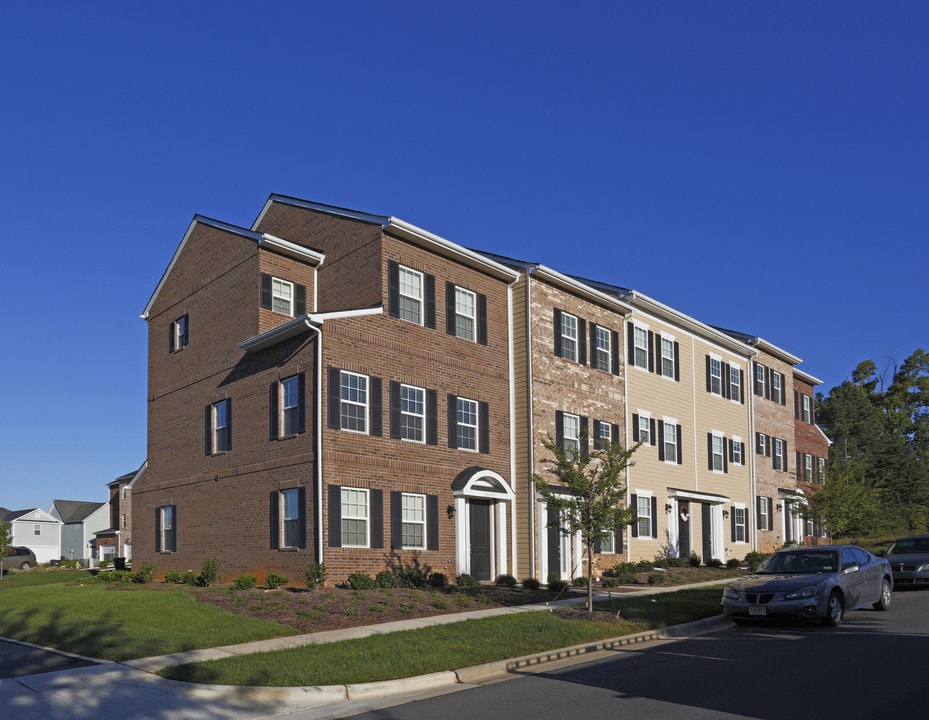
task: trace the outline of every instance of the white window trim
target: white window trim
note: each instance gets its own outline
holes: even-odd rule
[[[577,316],[566,312],[561,312],[561,326],[559,330],[561,335],[561,356],[566,359],[577,362],[579,357],[578,322]],[[569,354],[568,347],[572,348]],[[573,328],[571,327],[572,323],[573,320]],[[573,334],[570,333],[573,329]]]
[[[642,442],[642,436],[643,422],[647,438],[644,442],[645,445],[650,445],[654,442],[657,443],[657,439],[651,437],[651,416],[650,412],[638,410],[639,420],[638,437],[640,442]]]
[[[713,457],[713,473],[724,473],[726,463],[725,458],[725,435],[718,431],[712,430],[711,433],[712,437]],[[718,455],[719,461],[719,467],[717,468],[716,459]],[[718,454],[717,451],[717,440],[719,443]]]
[[[673,336],[662,334],[659,350],[658,367],[658,373],[659,375],[673,380],[675,375],[675,364],[674,347],[676,340]],[[664,364],[666,359],[670,362],[671,368],[670,374],[665,372]],[[667,358],[665,357],[665,343],[668,343],[671,355]]]
[[[286,420],[288,415],[288,411],[294,411],[295,416],[299,411],[300,402],[299,393],[300,384],[299,375],[293,375],[282,379],[279,383],[279,396],[280,416],[278,420],[279,424],[279,433],[283,436],[290,436],[296,434],[297,430],[293,427],[288,429]],[[296,384],[294,395],[295,404],[287,405],[287,384],[292,381]],[[299,416],[295,421],[295,426],[299,426]]]
[[[409,545],[405,543],[402,544],[403,549],[415,549],[422,550],[426,549],[427,537],[427,520],[426,516],[427,510],[426,495],[417,493],[401,493],[401,525],[417,525],[421,527],[422,544],[418,545]],[[416,498],[420,500],[421,504],[422,520],[415,520],[408,518],[406,514],[407,510],[404,502],[409,498]],[[403,530],[401,526],[401,539],[403,536]]]
[[[808,424],[812,422],[812,404],[810,396],[801,393],[801,417],[804,422]]]
[[[777,437],[773,438],[771,453],[773,466],[775,470],[782,471],[786,471],[786,460],[784,450],[783,440]]]
[[[742,376],[741,372],[741,368],[736,365],[730,365],[729,372],[730,376],[728,380],[730,392],[730,401],[736,404],[741,404],[744,391],[741,380]]]
[[[294,313],[295,293],[295,288],[294,283],[274,276],[272,276],[271,285],[271,303],[272,311],[284,315],[292,317]],[[286,288],[289,292],[289,297],[287,297],[281,292]],[[280,309],[276,307],[277,304],[286,305],[286,309]]]
[[[359,434],[368,434],[369,428],[370,378],[366,375],[345,370],[340,370],[340,430],[347,432],[351,432]],[[361,402],[343,397],[343,390],[345,386],[342,379],[348,376],[364,379],[364,386],[365,402]],[[346,427],[343,418],[342,406],[345,404],[364,408],[364,429],[362,430]]]
[[[228,411],[228,406],[229,400],[227,398],[213,403],[211,407],[211,450],[213,455],[228,452],[229,447],[220,447],[220,443],[229,424]],[[219,411],[220,407],[226,408],[226,415],[223,426],[219,424]]]
[[[426,393],[424,388],[417,386],[401,383],[400,392],[401,433],[405,435],[406,431],[402,421],[406,417],[419,418],[419,438],[415,438],[401,437],[402,441],[421,444],[425,444],[426,420]],[[403,396],[404,390],[417,392],[420,396],[418,401],[422,408],[422,414],[411,412],[404,409],[404,403]]]
[[[278,529],[279,537],[278,542],[280,548],[294,548],[299,546],[296,544],[288,544],[286,540],[287,534],[285,529],[287,520],[300,522],[300,508],[296,507],[297,516],[293,518],[289,518],[286,514],[286,507],[285,496],[289,493],[294,493],[298,504],[300,496],[298,488],[287,488],[278,491],[279,513],[280,522]]]
[[[662,417],[663,427],[663,437],[658,440],[663,444],[664,459],[664,463],[674,465],[678,465],[678,455],[680,451],[677,441],[677,429],[678,421],[676,418]],[[673,458],[669,458],[667,449],[668,445],[666,438],[668,438],[669,426],[672,440],[671,444],[675,450]]]
[[[759,501],[758,505],[759,511],[759,516],[757,522],[760,530],[767,530],[770,523],[770,514],[772,510],[770,498],[763,496],[759,496]]]
[[[783,374],[772,369],[770,372],[771,384],[771,388],[770,393],[772,402],[780,403],[783,397],[784,389]]]
[[[649,326],[643,324],[633,323],[633,367],[637,368],[641,370],[648,371],[648,362],[650,351],[648,339]],[[644,360],[644,364],[639,364],[639,351],[643,351],[645,356]],[[640,330],[644,337],[644,347],[638,344]]]
[[[637,501],[637,506],[635,510],[638,518],[637,523],[638,538],[652,538],[653,534],[653,524],[657,520],[652,515],[651,511],[653,492],[650,490],[640,490],[636,489]],[[639,514],[639,508],[644,498],[645,500],[646,513],[644,517]],[[643,533],[641,523],[644,519],[648,521],[647,532]]]
[[[400,300],[400,317],[405,321],[420,325],[424,325],[425,305],[424,297],[425,291],[425,278],[423,273],[403,265],[398,265],[398,289]],[[419,281],[419,294],[415,295],[405,291],[404,274],[409,274],[418,277]],[[403,298],[416,304],[418,318],[414,320],[410,318],[404,317],[403,301]]]
[[[748,527],[749,514],[747,508],[744,504],[737,503],[733,505],[733,521],[735,525],[736,533],[733,542],[740,544],[746,544],[749,538]],[[740,527],[742,532],[742,539],[737,539]],[[742,518],[741,524],[739,521],[739,515],[741,512]]]
[[[720,397],[724,396],[723,387],[724,362],[721,357],[713,354],[709,354],[709,370],[710,376],[709,380],[710,390],[710,394]],[[718,366],[718,376],[713,373],[715,362]],[[718,380],[718,388],[714,390],[714,380]]]
[[[745,446],[741,436],[732,436],[730,441],[732,446],[733,463],[741,465],[744,464],[745,458],[744,454],[745,452]],[[736,448],[738,448],[738,452],[737,454]]]
[[[580,416],[572,413],[565,412],[562,416],[562,446],[565,452],[569,457],[574,458],[580,450],[580,439],[581,425]],[[574,424],[574,434],[570,436],[567,431],[570,418]],[[574,443],[569,448],[569,442]]]
[[[466,452],[478,452],[480,448],[480,406],[478,401],[471,399],[458,396],[456,403],[456,447]],[[473,428],[474,432],[473,444],[474,448],[461,445],[462,436],[459,431],[461,427]],[[473,407],[474,424],[468,423],[462,421],[461,414],[459,408],[462,403],[467,403]]]
[[[370,490],[363,488],[347,487],[343,487],[340,496],[341,523],[347,520],[359,520],[364,521],[365,533],[365,540],[364,544],[360,544],[346,543],[343,529],[340,524],[339,530],[342,547],[355,548],[365,548],[370,547],[370,527],[371,523],[370,512]],[[346,512],[347,505],[345,501],[344,494],[346,491],[355,492],[363,495],[365,499],[364,506],[365,514],[362,516],[351,515]]]
[[[608,328],[597,325],[596,330],[595,343],[596,357],[593,359],[595,368],[603,371],[610,372],[612,367],[612,331]],[[605,355],[605,364],[600,362],[601,355]],[[601,346],[601,338],[605,338],[605,346]]]

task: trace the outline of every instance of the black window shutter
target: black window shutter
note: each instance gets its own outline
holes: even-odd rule
[[[735,508],[732,508],[730,516],[730,526],[731,540],[734,541],[736,540],[736,517]]]
[[[722,370],[721,388],[724,396],[727,399],[731,399],[731,386],[730,367],[729,363],[723,363]]]
[[[771,457],[772,451],[772,437],[765,435],[765,453],[764,453],[766,457]]]
[[[161,552],[165,549],[162,546],[162,535],[161,531],[162,517],[162,507],[155,507],[155,552]]]
[[[429,445],[437,445],[438,441],[437,418],[437,390],[426,389],[426,443]]]
[[[639,442],[640,438],[639,427],[639,415],[633,412],[632,419],[632,438],[633,442]]]
[[[490,434],[489,411],[489,404],[486,402],[479,402],[479,452],[486,454],[490,452],[489,443]]]
[[[424,323],[427,328],[435,329],[436,325],[436,303],[435,276],[430,274],[424,274],[425,282],[425,314]]]
[[[590,342],[589,352],[590,364],[592,368],[597,366],[597,326],[595,323],[591,322],[589,326],[590,333],[589,334],[589,344]]]
[[[707,432],[708,458],[708,469],[713,471],[713,436],[711,432]]]
[[[276,440],[279,436],[279,389],[280,385],[278,381],[274,381],[270,383],[269,396],[269,435],[271,440]]]
[[[602,449],[601,444],[600,427],[602,423],[598,420],[594,419],[593,424],[593,428],[594,448],[598,450]]]
[[[396,261],[388,260],[388,314],[392,317],[399,317],[399,265]]]
[[[340,369],[335,367],[329,366],[328,371],[328,427],[332,429],[341,429],[341,400]]]
[[[674,344],[674,381],[680,381],[680,347],[679,342],[675,341]]]
[[[378,549],[384,547],[384,522],[383,491],[379,489],[373,489],[369,491],[371,509],[370,510],[371,517],[370,522],[370,539],[371,547]]]
[[[601,537],[596,537],[594,541],[593,552],[598,554],[602,552],[601,541]]]
[[[445,302],[446,324],[446,334],[456,336],[456,300],[455,285],[450,282],[445,282]]]
[[[657,506],[657,497],[652,495],[651,501],[652,519],[651,517],[652,535],[653,539],[658,537]]]
[[[452,394],[447,394],[447,424],[448,436],[447,440],[449,448],[457,448],[457,396]]]
[[[174,352],[177,348],[176,338],[177,326],[176,321],[172,321],[169,326],[169,353]]]
[[[794,390],[794,413],[795,419],[800,419],[800,411],[799,394],[797,390]]]
[[[390,508],[389,512],[390,518],[390,527],[391,549],[398,549],[402,548],[402,493],[399,491],[390,491]]]
[[[795,451],[795,466],[797,470],[798,476],[799,477],[803,467],[801,462],[802,460],[800,451]]]
[[[555,435],[556,445],[559,447],[563,447],[564,435],[564,426],[563,422],[564,412],[556,410],[555,417],[556,430]]]
[[[768,524],[768,530],[774,530],[774,522],[773,518],[774,510],[774,498],[768,498],[769,503]]]
[[[635,326],[630,322],[627,326],[627,348],[628,362],[631,366],[635,364],[635,349],[634,345],[635,331]]]
[[[269,513],[270,545],[270,550],[279,549],[280,545],[280,517],[279,513],[280,501],[280,493],[277,491],[270,491]]]
[[[561,317],[562,313],[560,309],[554,307],[553,314],[554,340],[554,353],[556,357],[562,357],[562,345],[561,322]]]
[[[260,278],[260,307],[264,309],[272,309],[272,276],[265,273],[261,273]]]
[[[619,443],[620,440],[619,435],[619,424],[611,424],[611,441],[615,444]]]
[[[582,365],[587,365],[587,335],[586,328],[587,324],[585,320],[578,318],[578,340],[577,344],[578,348],[578,362]]]
[[[426,540],[427,546],[427,550],[434,551],[439,550],[439,519],[438,514],[439,510],[438,495],[426,495],[426,531],[427,535]]]
[[[579,439],[580,451],[582,457],[587,457],[589,454],[589,419],[585,416],[580,416],[580,435]]]
[[[614,533],[615,542],[614,543],[614,547],[617,554],[621,554],[624,552],[623,535],[623,526],[620,525],[615,528]]]
[[[655,372],[655,353],[653,349],[654,347],[654,334],[651,330],[648,333],[648,344],[647,348],[648,352],[648,372]]]
[[[706,392],[712,392],[711,373],[711,359],[709,355],[705,355],[705,360],[706,384]]]
[[[341,486],[337,485],[329,485],[328,510],[329,538],[329,547],[341,547]]]
[[[657,435],[658,451],[659,461],[665,461],[664,422],[660,420],[657,423]]]
[[[783,461],[784,467],[782,468],[784,472],[789,472],[788,463],[788,444],[786,438],[783,442]],[[799,467],[797,469],[799,472]]]
[[[728,474],[728,465],[729,459],[728,455],[731,454],[731,440],[724,437],[723,440],[724,447],[723,448],[723,472]]]
[[[389,383],[389,437],[393,439],[401,439],[400,425],[401,417],[400,383],[392,380]]]
[[[764,372],[765,382],[764,395],[766,399],[771,399],[771,372],[769,368],[765,367]]]
[[[305,372],[298,373],[298,422],[297,433],[303,433],[306,431],[306,393]]]
[[[656,359],[655,366],[656,364],[656,371],[658,375],[663,375],[664,371],[662,358],[663,358],[662,350],[661,335],[657,331],[654,335],[654,348]]]
[[[613,375],[619,375],[620,371],[619,352],[619,333],[616,331],[611,331],[611,371]]]
[[[745,374],[744,370],[740,369],[739,371],[740,385],[740,403],[744,405],[746,401],[746,391],[745,384],[744,377],[745,379]]]
[[[299,526],[298,547],[303,548],[307,548],[307,527],[306,504],[306,487],[298,487],[298,508]]]
[[[370,395],[369,406],[370,410],[369,427],[369,435],[377,437],[382,436],[382,380],[378,377],[370,377]]]
[[[637,494],[631,494],[630,501],[632,509],[636,512],[636,517],[637,515],[638,506],[637,501]],[[631,525],[631,531],[632,537],[638,537],[638,524],[635,520]]]
[[[483,294],[477,294],[477,342],[482,345],[488,345],[487,312],[487,296]]]
[[[682,431],[682,427],[679,423],[676,427],[677,437],[677,464],[682,466],[683,462],[683,447],[682,443],[683,437]]]
[[[658,445],[658,440],[656,432],[656,421],[654,418],[650,418],[649,422],[650,434],[649,436],[650,438],[649,444],[653,446]]]
[[[305,285],[299,284],[295,284],[294,288],[295,292],[294,312],[295,316],[300,316],[306,314],[307,310],[307,289]]]
[[[226,427],[224,432],[226,440],[225,449],[228,451],[232,450],[232,444],[233,414],[232,399],[230,398],[226,400],[227,407],[226,418]]]
[[[205,408],[205,424],[204,447],[205,455],[211,455],[213,450],[212,445],[212,404],[207,404]]]
[[[762,527],[761,522],[762,513],[761,512],[761,496],[756,496],[756,529],[763,530],[767,528]]]

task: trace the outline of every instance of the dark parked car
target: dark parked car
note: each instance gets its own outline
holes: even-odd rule
[[[890,566],[886,560],[855,546],[823,546],[783,549],[769,556],[750,574],[729,584],[724,591],[721,606],[722,613],[735,621],[795,618],[818,620],[826,625],[837,626],[842,622],[845,612],[870,605],[879,610],[888,610],[892,600],[893,581]]]
[[[895,587],[929,587],[929,535],[918,535],[899,538],[894,541],[888,549],[881,553],[890,564]]]
[[[24,571],[37,566],[36,557],[33,551],[25,547],[10,547],[2,560],[2,570],[6,572],[12,569],[22,570]]]

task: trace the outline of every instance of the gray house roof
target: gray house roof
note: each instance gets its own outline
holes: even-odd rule
[[[106,503],[59,500],[53,500],[53,508],[57,508],[62,521],[67,524],[83,522],[92,514],[107,504]]]

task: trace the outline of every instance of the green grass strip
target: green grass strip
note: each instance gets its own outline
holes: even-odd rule
[[[366,638],[189,664],[163,670],[158,674],[167,678],[191,682],[251,686],[312,686],[362,683],[401,678],[454,669],[531,654],[695,620],[719,614],[720,587],[677,591],[646,598],[621,598],[598,604],[598,608],[621,612],[621,622],[596,622],[563,619],[547,611],[517,613],[426,628],[371,636]]]

